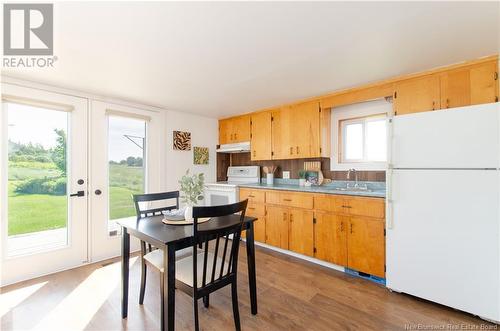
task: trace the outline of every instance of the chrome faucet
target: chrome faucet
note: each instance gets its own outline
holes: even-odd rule
[[[353,168],[352,168],[348,170],[347,175],[347,180],[351,180],[352,178],[352,174],[354,174],[355,185],[354,186],[356,189],[358,186],[358,175],[357,171]],[[347,183],[347,187],[349,186]]]

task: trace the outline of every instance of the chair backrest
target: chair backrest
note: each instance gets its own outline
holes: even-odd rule
[[[179,191],[172,191],[170,192],[153,193],[147,194],[133,195],[133,198],[136,211],[137,219],[158,215],[161,215],[163,211],[175,209],[179,209]],[[141,209],[139,202],[152,202],[162,200],[166,200],[169,199],[176,199],[176,204],[174,205],[165,206],[148,209]]]
[[[194,235],[193,252],[193,287],[194,291],[202,291],[211,292],[211,288],[216,289],[220,288],[221,283],[228,280],[232,277],[236,277],[237,271],[239,244],[241,236],[242,227],[248,200],[244,200],[233,204],[204,207],[193,207],[193,231]],[[224,224],[224,220],[221,219],[220,225],[215,228],[212,227],[208,230],[203,230],[199,228],[198,219],[209,217],[220,217],[232,215],[239,213],[239,222],[235,224],[234,221]],[[202,270],[198,270],[198,244],[204,243],[204,247],[200,247],[203,253],[203,265]],[[209,260],[209,241],[215,241],[215,246],[213,252],[213,261]],[[198,272],[202,272],[202,283],[200,287],[198,284]],[[218,260],[219,253],[219,249],[222,245],[222,256]],[[229,241],[232,235],[232,241],[228,251]]]

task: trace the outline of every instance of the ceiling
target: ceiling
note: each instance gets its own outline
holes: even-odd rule
[[[54,68],[31,70],[2,70],[3,74],[72,89],[185,112],[221,117],[273,106],[369,82],[497,53],[499,48],[499,2],[233,2],[229,3],[123,2],[54,3],[55,54],[58,58]]]

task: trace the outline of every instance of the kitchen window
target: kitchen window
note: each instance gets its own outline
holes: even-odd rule
[[[362,117],[339,120],[339,163],[383,163],[387,161],[387,118],[386,114],[379,114]]]

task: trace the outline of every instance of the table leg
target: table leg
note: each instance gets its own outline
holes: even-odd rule
[[[254,222],[250,222],[246,234],[246,241],[247,255],[248,269],[249,283],[251,306],[251,313],[256,316],[257,312],[257,302],[256,279],[255,252],[254,237]]]
[[[164,330],[173,331],[175,326],[175,249],[172,244],[164,249],[164,266],[167,266],[163,275],[165,284],[162,295],[164,304],[162,308],[163,310],[163,318],[167,319],[166,321],[162,321],[162,325]]]
[[[129,269],[130,247],[130,236],[126,228],[122,228],[121,253],[122,257],[121,264],[121,292],[122,314],[122,318],[126,318],[128,313],[128,299],[129,277]]]

